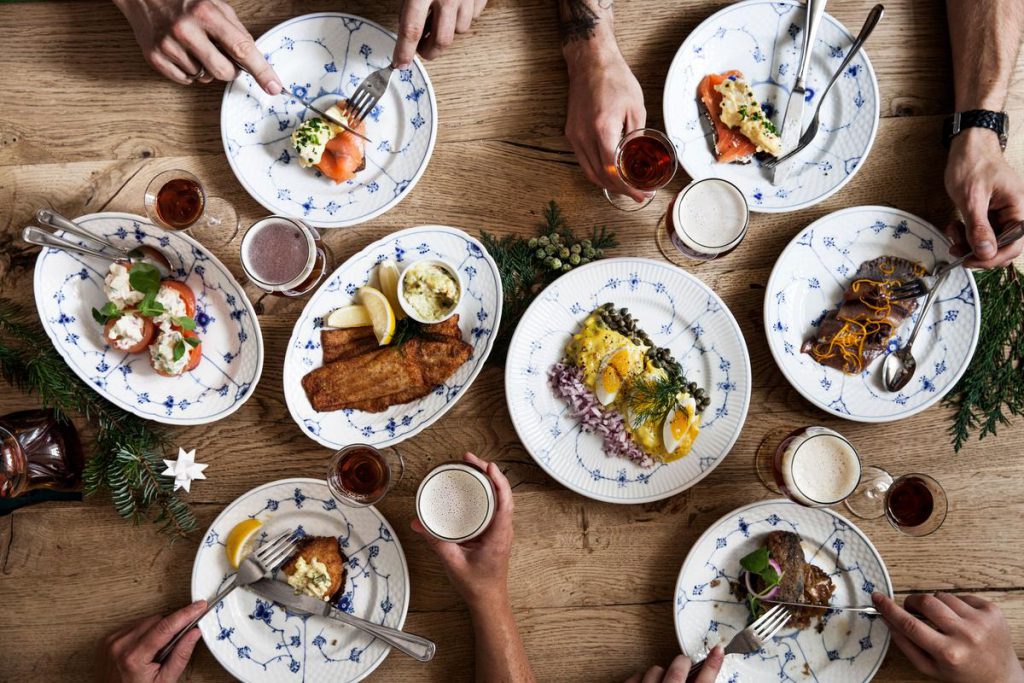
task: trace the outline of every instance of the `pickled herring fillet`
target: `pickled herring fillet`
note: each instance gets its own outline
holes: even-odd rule
[[[321,342],[324,364],[355,357],[375,350],[380,349],[372,327],[363,327],[340,329],[324,329],[321,333]],[[461,338],[461,332],[459,326],[459,316],[457,314],[442,322],[423,325],[421,329],[423,334],[429,336],[434,335],[457,338]]]

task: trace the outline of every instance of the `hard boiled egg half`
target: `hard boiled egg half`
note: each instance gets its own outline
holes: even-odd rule
[[[595,380],[594,393],[601,405],[605,406],[609,405],[615,401],[624,385],[626,378],[641,371],[643,362],[643,351],[638,347],[622,346],[608,354],[602,360]]]
[[[666,461],[676,460],[688,454],[699,431],[700,418],[697,413],[695,400],[687,393],[677,405],[670,410],[665,419],[663,429],[663,443],[667,454]]]

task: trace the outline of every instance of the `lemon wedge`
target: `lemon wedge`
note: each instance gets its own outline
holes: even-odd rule
[[[357,294],[361,304],[367,309],[379,345],[383,346],[390,342],[396,329],[396,320],[394,311],[386,296],[379,290],[370,286],[364,286],[358,290]]]
[[[404,311],[401,308],[398,298],[398,290],[400,274],[398,264],[391,258],[380,263],[378,267],[378,277],[381,291],[387,298],[397,319],[401,319],[405,317]]]
[[[335,328],[344,328],[363,327],[372,325],[372,321],[366,307],[362,305],[347,305],[334,310],[327,317],[324,322],[326,327]]]
[[[228,560],[232,568],[237,569],[241,561],[249,550],[249,543],[254,535],[262,526],[262,522],[256,519],[247,519],[234,526],[228,535],[225,544],[225,549]]]

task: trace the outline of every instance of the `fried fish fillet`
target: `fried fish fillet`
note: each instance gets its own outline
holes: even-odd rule
[[[358,327],[342,329],[324,329],[321,333],[321,342],[324,364],[355,357],[379,349],[372,327]],[[457,314],[442,322],[423,325],[421,329],[421,334],[461,338],[461,332],[459,326],[459,315]]]
[[[338,539],[334,537],[318,536],[308,536],[299,542],[295,554],[282,567],[282,571],[290,577],[295,571],[297,562],[300,557],[304,558],[308,564],[314,559],[326,565],[326,570],[331,580],[330,586],[326,594],[326,600],[333,600],[345,585],[346,573],[346,561],[340,550]]]

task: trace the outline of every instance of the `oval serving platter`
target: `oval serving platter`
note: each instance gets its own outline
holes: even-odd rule
[[[354,508],[338,505],[323,480],[296,478],[266,483],[241,495],[221,512],[204,535],[194,560],[191,582],[193,600],[212,598],[233,574],[223,547],[232,527],[249,518],[264,522],[255,539],[256,548],[284,531],[301,529],[303,534],[336,537],[347,562],[345,584],[334,606],[356,616],[400,630],[409,607],[410,585],[408,568],[402,547],[390,524],[374,507]],[[391,649],[375,638],[326,617],[298,615],[243,588],[233,591],[199,625],[207,648],[230,674],[247,683],[277,683],[281,681],[351,683],[366,678],[384,661]]]
[[[721,177],[733,183],[743,192],[752,212],[789,212],[812,206],[837,193],[863,165],[875,139],[879,118],[879,98],[877,80],[867,55],[862,51],[851,62],[822,105],[820,131],[810,146],[801,153],[789,177],[779,186],[772,185],[772,170],[763,167],[756,158],[748,164],[720,164],[715,160],[710,124],[698,105],[697,88],[704,75],[736,69],[743,73],[768,116],[780,130],[802,51],[802,28],[805,24],[805,3],[789,0],[750,0],[729,5],[702,22],[682,43],[667,73],[663,103],[666,130],[676,146],[681,164],[691,178]],[[809,125],[818,104],[817,95],[842,62],[854,36],[834,18],[825,13],[813,49],[807,77],[808,94],[803,114],[802,127]]]
[[[873,360],[859,375],[848,375],[820,364],[800,351],[802,342],[814,333],[824,316],[841,302],[843,291],[862,262],[888,255],[910,259],[932,271],[937,261],[952,261],[947,238],[935,227],[913,214],[884,206],[860,206],[841,210],[822,217],[798,233],[780,255],[768,280],[764,306],[764,325],[770,351],[785,377],[799,393],[819,408],[841,418],[864,422],[884,422],[907,418],[934,405],[951,390],[968,367],[978,341],[980,322],[977,288],[969,269],[957,268],[946,279],[913,348],[918,370],[908,386],[895,394],[884,389],[881,370],[885,354]],[[918,312],[904,321],[888,344],[887,353],[902,347]]]
[[[290,414],[306,435],[325,446],[336,449],[352,443],[363,443],[378,447],[395,445],[429,427],[448,411],[476,378],[491,350],[501,318],[503,296],[500,274],[495,263],[479,241],[457,228],[434,225],[425,225],[401,230],[371,244],[336,269],[311,297],[295,325],[285,355],[283,377],[285,397]],[[302,376],[322,365],[320,334],[324,318],[334,309],[354,302],[355,291],[362,285],[376,281],[376,266],[387,258],[396,260],[401,268],[418,259],[443,259],[458,269],[465,287],[456,311],[459,315],[462,338],[473,347],[472,356],[447,381],[423,398],[376,413],[348,409],[319,413],[313,409],[301,385]]]
[[[574,269],[547,287],[526,311],[511,340],[505,375],[506,399],[514,427],[530,455],[554,479],[571,490],[599,501],[627,504],[649,502],[670,497],[696,484],[714,469],[731,450],[743,426],[751,394],[751,375],[748,351],[737,322],[722,300],[698,278],[675,266],[648,259],[627,257],[603,260]],[[670,349],[689,379],[704,387],[711,399],[691,453],[677,461],[644,469],[625,459],[605,455],[600,436],[584,432],[548,383],[548,369],[563,357],[566,344],[592,310],[607,301],[628,309],[656,345]]]
[[[188,425],[211,423],[232,414],[251,396],[261,376],[264,354],[260,325],[244,290],[220,261],[187,234],[162,230],[138,215],[108,212],[88,215],[76,219],[77,224],[115,244],[131,248],[143,244],[154,246],[166,254],[174,271],[172,278],[187,283],[197,295],[196,323],[202,343],[203,358],[195,370],[174,378],[161,377],[151,368],[147,353],[127,354],[103,343],[102,328],[93,318],[90,311],[105,304],[103,281],[109,267],[103,260],[44,247],[37,258],[34,276],[34,292],[39,318],[52,343],[71,369],[89,386],[116,405],[139,416],[165,424]],[[72,235],[60,233],[66,239],[86,244]]]
[[[889,573],[878,551],[859,528],[840,515],[828,509],[804,507],[783,499],[754,502],[731,512],[714,522],[694,544],[681,567],[675,590],[674,619],[677,636],[683,652],[700,660],[717,644],[724,645],[750,622],[749,609],[731,593],[731,583],[739,579],[739,560],[758,547],[758,540],[773,531],[793,531],[801,536],[805,558],[829,574],[837,588],[831,602],[837,605],[871,605],[871,593],[876,590],[891,597],[893,590]],[[851,612],[831,612],[822,620],[820,632],[815,621],[803,630],[784,628],[758,652],[744,656],[726,657],[720,676],[723,680],[752,681],[772,680],[815,681],[822,683],[865,683],[873,678],[885,657],[891,636],[883,620]]]
[[[437,135],[437,107],[433,87],[418,57],[410,66],[394,73],[384,97],[366,118],[366,167],[350,180],[337,185],[314,168],[301,168],[289,136],[311,114],[295,97],[267,95],[247,73],[227,85],[221,105],[221,133],[227,159],[239,182],[254,199],[273,213],[298,216],[319,227],[340,227],[356,225],[383,214],[407,196],[426,169]],[[295,93],[324,110],[349,96],[370,73],[389,64],[396,41],[395,35],[374,22],[345,13],[325,12],[291,18],[266,32],[255,42],[281,78],[286,90]]]

